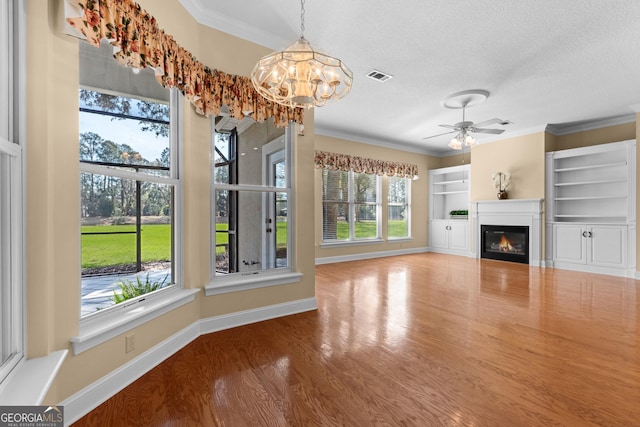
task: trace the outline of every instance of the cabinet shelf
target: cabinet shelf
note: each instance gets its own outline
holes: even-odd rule
[[[580,181],[561,183],[556,183],[552,184],[556,187],[572,186],[583,185],[604,184],[617,183],[626,183],[627,179],[618,178],[620,179],[610,179],[596,180],[584,181]]]
[[[434,185],[440,185],[459,184],[463,184],[468,183],[468,179],[461,179],[457,180],[439,181],[433,182]]]
[[[572,167],[564,168],[560,168],[554,169],[554,172],[567,172],[571,171],[590,170],[601,168],[608,168],[619,167],[621,166],[626,167],[627,163],[624,161],[620,162],[606,163]]]
[[[626,220],[626,216],[621,216],[601,214],[557,214],[553,216],[556,218],[606,218]]]
[[[572,197],[557,197],[553,199],[556,201],[572,201],[591,200],[595,200],[618,199],[627,199],[627,195],[619,196],[605,195],[607,196],[592,196],[578,197],[580,196]]]
[[[434,192],[433,195],[446,195],[459,194],[468,193],[468,190],[461,190],[457,191],[450,191]]]

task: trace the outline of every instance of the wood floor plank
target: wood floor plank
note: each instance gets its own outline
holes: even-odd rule
[[[533,426],[640,426],[640,289],[636,280],[553,269],[532,268],[526,265],[427,253],[318,266],[315,273],[318,310],[203,335],[77,422],[75,426],[316,426]]]

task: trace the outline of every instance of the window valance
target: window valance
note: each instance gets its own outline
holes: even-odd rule
[[[266,100],[254,88],[249,77],[228,74],[221,71],[210,69],[198,61],[169,35],[159,28],[154,17],[150,15],[132,0],[65,0],[65,10],[66,20],[78,33],[74,35],[84,39],[95,47],[99,46],[102,39],[107,39],[114,48],[114,58],[122,65],[134,68],[154,68],[158,82],[168,88],[176,87],[192,102],[198,113],[208,116],[219,114],[222,106],[227,105],[232,116],[237,119],[241,119],[246,115],[250,115],[256,120],[260,122],[273,116],[276,126],[283,127],[291,120],[303,124],[304,110],[299,108],[292,109]]]
[[[394,176],[403,177],[413,179],[418,179],[418,166],[414,164],[378,160],[367,158],[323,151],[315,151],[314,164],[316,169],[325,168],[330,170],[351,171],[359,173]]]

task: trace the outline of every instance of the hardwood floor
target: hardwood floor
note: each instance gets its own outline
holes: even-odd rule
[[[640,289],[636,280],[550,269],[529,268],[525,265],[428,253],[318,266],[316,270],[318,310],[268,321],[202,336],[76,423],[76,427],[133,425],[156,426],[433,426],[640,426]]]

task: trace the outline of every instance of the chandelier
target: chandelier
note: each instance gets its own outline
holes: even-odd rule
[[[282,51],[272,53],[260,59],[252,71],[251,80],[256,90],[265,98],[276,103],[291,107],[304,107],[308,108],[324,106],[329,100],[340,99],[347,95],[351,88],[353,77],[351,70],[339,59],[314,50],[304,36],[304,6],[305,0],[301,0],[301,35],[298,41]]]

